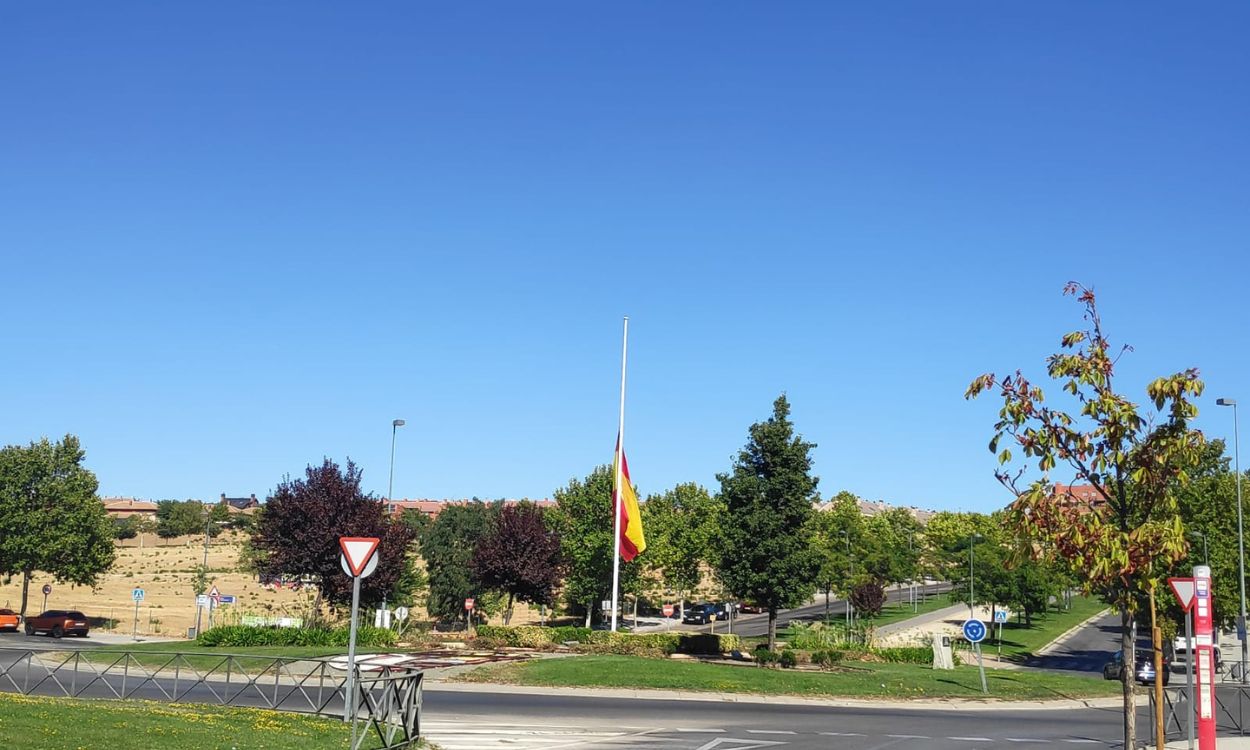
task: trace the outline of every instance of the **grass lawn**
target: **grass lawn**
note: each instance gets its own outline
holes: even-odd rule
[[[952,671],[936,671],[922,665],[847,662],[843,671],[827,673],[807,672],[625,656],[606,655],[548,659],[488,666],[462,675],[464,681],[550,686],[658,689],[820,697],[906,698],[931,697],[982,697],[978,673],[974,666],[964,666]],[[1045,699],[1114,695],[1120,689],[1116,683],[1058,674],[1018,670],[986,670],[992,699]]]
[[[1026,628],[1023,623],[1011,622],[1004,624],[1002,635],[1002,652],[1004,657],[1017,658],[1027,657],[1046,645],[1076,625],[1106,609],[1107,605],[1094,598],[1075,597],[1072,602],[1072,607],[1066,612],[1049,611],[1045,616],[1034,616],[1032,628]],[[990,634],[982,644],[985,653],[995,653],[997,649],[998,627],[994,626]]]
[[[165,748],[187,750],[346,750],[350,743],[350,726],[338,720],[262,710],[183,704],[174,705],[139,701],[93,701],[0,694],[0,733],[6,748],[17,750],[94,750],[108,748]],[[375,738],[366,747],[380,747]]]
[[[231,665],[232,671],[260,671],[269,666],[271,660],[265,657],[311,658],[346,654],[347,648],[325,647],[295,647],[273,646],[235,647],[208,647],[200,645],[193,641],[170,641],[170,642],[126,644],[104,649],[88,649],[81,652],[84,658],[96,664],[109,664],[121,658],[123,651],[132,652],[139,663],[146,667],[155,668],[162,666],[175,654],[188,654],[179,664],[202,670],[217,668],[226,655],[242,656]],[[69,656],[65,651],[46,655],[59,660]],[[374,653],[380,649],[358,647],[358,653]],[[224,665],[217,669],[224,671]]]

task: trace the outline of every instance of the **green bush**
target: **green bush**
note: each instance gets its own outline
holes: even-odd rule
[[[871,652],[886,662],[893,663],[926,664],[932,664],[933,658],[933,651],[931,646],[921,646],[919,647],[902,647],[876,648]]]
[[[838,662],[843,661],[846,652],[838,650],[820,650],[812,653],[811,658],[812,663],[822,668],[831,668]]]
[[[771,650],[766,645],[761,645],[754,651],[754,660],[761,666],[768,667],[776,664],[779,660],[779,654]]]
[[[791,649],[785,649],[778,655],[778,662],[782,668],[795,668],[798,663],[797,653]]]
[[[698,655],[717,655],[740,648],[740,640],[737,636],[674,632],[637,634],[594,630],[570,626],[549,628],[534,626],[478,626],[477,637],[480,642],[524,648],[540,648],[566,642],[575,642],[586,645],[591,652],[637,655],[671,655],[675,653]]]
[[[200,635],[196,642],[200,646],[215,648],[220,647],[284,646],[289,647],[347,647],[349,638],[349,628],[345,627],[335,629],[321,628],[276,628],[256,626],[230,625],[211,628]],[[369,626],[360,626],[357,635],[357,645],[365,647],[393,647],[396,640],[394,632],[388,629]]]

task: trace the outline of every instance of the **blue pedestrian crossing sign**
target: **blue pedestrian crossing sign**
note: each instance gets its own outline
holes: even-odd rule
[[[962,629],[965,639],[971,643],[978,643],[984,640],[987,633],[987,629],[984,623],[977,619],[968,619],[962,624]]]
[[[145,593],[142,588],[136,588],[132,590],[132,598],[136,603],[140,602],[144,600]]]

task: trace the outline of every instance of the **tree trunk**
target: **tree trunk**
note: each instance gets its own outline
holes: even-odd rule
[[[593,608],[593,603],[588,603],[586,612],[585,625],[587,629],[591,628],[592,624]]]
[[[1125,748],[1136,748],[1135,715],[1135,645],[1133,639],[1132,617],[1126,605],[1121,605],[1120,610],[1122,631],[1121,636],[1122,663],[1123,667],[1121,677],[1123,697],[1123,727]]]
[[[509,626],[511,618],[513,614],[513,608],[514,594],[509,591],[508,601],[504,616],[504,626]]]
[[[830,615],[830,590],[829,586],[825,586],[825,612],[824,617],[826,624],[829,619]]]
[[[25,622],[27,614],[27,607],[29,586],[31,574],[31,570],[25,570],[23,573],[22,591],[20,612],[21,620]]]
[[[777,611],[776,607],[770,605],[768,612],[768,647],[770,651],[774,651],[776,647],[776,637]]]

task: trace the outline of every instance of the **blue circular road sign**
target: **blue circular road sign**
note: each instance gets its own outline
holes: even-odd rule
[[[963,624],[962,629],[964,637],[971,643],[978,643],[984,640],[988,630],[982,621],[975,619],[968,619]]]

